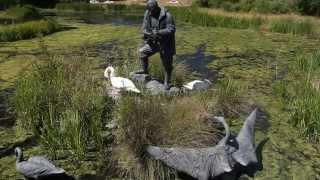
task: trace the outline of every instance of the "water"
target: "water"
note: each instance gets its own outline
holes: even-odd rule
[[[213,81],[217,79],[217,76],[218,72],[214,70],[208,68],[208,64],[209,64],[216,59],[218,58],[213,55],[207,55],[205,54],[205,50],[207,46],[206,44],[200,44],[196,49],[194,53],[187,54],[177,55],[177,59],[176,57],[178,63],[183,63],[187,65],[191,71],[195,72],[201,76],[199,77],[206,79],[213,80]]]
[[[91,24],[104,24],[121,25],[136,26],[140,26],[142,23],[143,18],[143,14],[118,14],[120,13],[114,14],[108,14],[96,12],[92,13],[72,12],[44,12],[43,14],[48,17],[61,17],[67,20],[70,20],[75,21],[80,23]]]

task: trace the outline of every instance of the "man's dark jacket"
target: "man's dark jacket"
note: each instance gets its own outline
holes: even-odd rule
[[[160,47],[164,52],[167,55],[175,55],[176,51],[175,42],[175,26],[174,21],[172,16],[165,8],[161,7],[159,18],[159,24],[152,24],[151,17],[149,10],[146,10],[144,16],[142,28],[144,34],[152,32],[152,30],[155,26],[159,31],[159,33],[161,37],[159,41],[160,43]]]

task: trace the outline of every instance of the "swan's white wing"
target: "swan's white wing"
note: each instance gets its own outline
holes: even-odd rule
[[[136,87],[132,81],[126,78],[120,77],[111,77],[111,83],[113,87],[127,90],[128,91],[140,92]]]
[[[194,84],[198,82],[203,82],[199,80],[195,80],[193,81],[192,81],[184,85],[183,86],[188,89],[191,90],[194,88]]]

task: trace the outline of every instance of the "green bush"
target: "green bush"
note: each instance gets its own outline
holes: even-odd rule
[[[23,22],[31,20],[35,20],[43,18],[43,17],[40,13],[35,7],[31,6],[27,5],[29,6],[25,6],[19,7],[21,6],[12,7],[6,10],[5,12],[7,15],[7,16],[11,17],[11,21],[12,20],[15,22]]]
[[[315,30],[313,29],[315,28],[311,21],[307,20],[309,19],[304,19],[298,20],[290,18],[285,18],[287,19],[271,19],[269,22],[269,29],[271,32],[286,33],[294,34],[307,35],[314,33]]]
[[[34,65],[30,72],[24,73],[17,83],[17,90],[15,98],[15,103],[17,114],[17,122],[18,132],[31,132],[40,138],[40,142],[43,147],[48,150],[49,154],[54,157],[58,157],[60,152],[67,153],[74,158],[81,159],[85,157],[85,153],[89,148],[102,149],[102,140],[101,133],[104,125],[109,119],[104,119],[105,105],[110,103],[104,97],[104,91],[101,85],[90,70],[90,61],[83,57],[75,57],[66,63],[62,57],[53,57]]]
[[[311,15],[315,15],[320,16],[320,1],[318,0],[300,0],[298,4],[298,7],[301,13]]]
[[[80,2],[76,3],[60,3],[56,4],[55,8],[61,10],[66,10],[83,11],[104,11],[104,8],[100,5],[86,3]]]
[[[2,26],[0,29],[0,41],[13,41],[31,38],[33,38],[39,35],[40,34],[45,35],[50,34],[59,30],[60,28],[59,24],[56,22],[52,20],[41,20],[37,21],[32,21],[24,23]]]
[[[286,13],[290,12],[292,8],[290,7],[289,2],[288,0],[268,0],[270,1],[262,0],[255,0],[254,5],[254,9],[256,12],[265,13]]]
[[[12,6],[16,5],[16,1],[14,0],[0,0],[0,11],[2,9],[6,9]]]

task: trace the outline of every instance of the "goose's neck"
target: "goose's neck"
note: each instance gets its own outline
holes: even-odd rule
[[[23,155],[21,151],[18,151],[16,157],[16,163],[20,163],[19,162],[23,161]]]
[[[221,123],[223,124],[225,131],[225,136],[222,140],[221,142],[224,146],[226,144],[230,136],[230,130],[228,124],[223,120]]]

